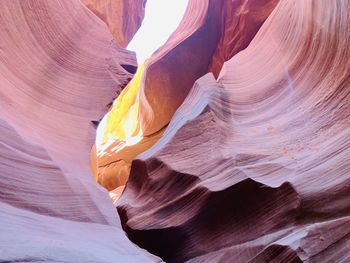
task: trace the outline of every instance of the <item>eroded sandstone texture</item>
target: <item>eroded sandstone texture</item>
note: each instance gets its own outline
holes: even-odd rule
[[[144,8],[147,0],[81,0],[92,12],[106,23],[108,27],[118,44],[119,44],[123,47],[126,47],[141,24],[144,17]]]
[[[115,262],[116,257],[123,262],[128,262],[130,258],[136,262],[156,262],[160,260],[139,249],[127,239],[120,225],[119,219],[106,192],[96,185],[91,176],[89,165],[89,153],[95,139],[95,129],[91,121],[98,121],[107,110],[107,106],[132,76],[121,65],[136,65],[134,54],[118,47],[105,24],[77,0],[3,0],[0,9],[0,262]]]
[[[247,48],[226,62],[217,80],[210,73],[198,80],[184,102],[174,115],[163,136],[151,149],[143,153],[132,164],[130,177],[123,193],[117,203],[123,226],[131,240],[169,262],[350,262],[350,144],[350,61],[350,1],[299,1],[280,1]]]
[[[178,27],[163,47],[159,48],[145,63],[139,79],[126,88],[126,94],[118,99],[126,101],[131,97],[133,102],[128,104],[115,103],[111,111],[107,115],[100,133],[103,133],[106,140],[102,142],[97,142],[96,148],[97,152],[93,149],[92,156],[96,156],[92,163],[96,167],[94,174],[98,182],[110,191],[125,184],[129,174],[131,162],[138,154],[147,149],[159,139],[174,113],[184,100],[191,89],[196,79],[211,71],[218,73],[224,62],[240,51],[245,48],[277,3],[275,0],[261,1],[237,1],[215,0],[190,0],[183,19]],[[123,141],[128,141],[121,131],[127,122],[133,122],[135,129],[129,137],[140,137],[140,142],[130,144]]]
[[[2,0],[0,13],[0,262],[173,262],[350,262],[350,256],[350,118],[350,0],[312,0],[190,0],[182,22],[166,43],[134,74],[136,67],[135,55],[123,49],[140,24],[144,13],[144,1],[75,0]],[[99,127],[102,136],[95,140],[95,125],[104,116]],[[94,182],[93,178],[109,190],[114,202],[114,207],[105,189]]]

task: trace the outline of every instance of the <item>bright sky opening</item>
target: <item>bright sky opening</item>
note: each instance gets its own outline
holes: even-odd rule
[[[148,58],[159,48],[163,45],[178,26],[182,19],[189,0],[147,0],[144,20],[140,28],[128,46],[129,50],[135,51],[139,65],[143,65],[144,61]],[[136,73],[133,79],[114,102],[112,110],[106,115],[100,123],[97,129],[96,144],[97,150],[102,150],[108,147],[117,139],[125,142],[125,146],[129,146],[139,142],[142,138],[142,130],[139,131],[138,134],[134,135],[138,124],[138,103],[136,95],[140,84],[140,78],[142,75],[142,67],[139,67],[138,73]]]
[[[175,30],[179,24],[183,16],[187,6],[188,0],[147,0],[145,12],[145,17],[140,28],[128,46],[128,49],[136,52],[138,64],[141,64],[155,52],[160,47],[164,44],[169,37]]]

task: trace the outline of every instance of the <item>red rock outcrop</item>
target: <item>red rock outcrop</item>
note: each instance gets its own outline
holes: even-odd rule
[[[145,5],[147,0],[81,0],[91,11],[106,23],[112,34],[119,45],[123,47],[126,47],[140,26],[144,17],[144,11]]]
[[[222,15],[223,23],[221,37],[216,50],[211,61],[211,65],[209,67],[209,72],[211,72],[217,77],[224,63],[236,54],[247,47],[263,23],[275,7],[279,0],[235,0],[233,1],[224,1]]]
[[[350,14],[350,1],[298,1],[286,0],[279,3],[246,49],[237,54],[225,64],[217,80],[210,73],[199,79],[167,127],[161,139],[150,149],[140,155],[132,164],[130,177],[123,193],[117,203],[123,226],[132,241],[169,262],[350,262],[350,205],[349,201],[350,183],[350,103]]]
[[[77,0],[5,0],[1,2],[0,15],[0,193],[0,262],[115,262],[116,258],[126,262],[131,256],[137,262],[155,262],[161,260],[139,249],[126,238],[116,212],[106,191],[97,185],[91,177],[89,165],[89,152],[95,140],[95,128],[91,122],[99,120],[107,110],[107,106],[132,76],[122,65],[136,66],[134,54],[118,47],[105,24]]]

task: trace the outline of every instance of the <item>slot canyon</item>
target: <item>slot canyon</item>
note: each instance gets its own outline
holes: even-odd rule
[[[146,61],[137,61],[135,52],[128,49],[128,45],[142,25],[149,0],[0,0],[0,262],[91,262],[112,263],[121,262],[220,263],[309,262],[350,263],[350,0],[189,0],[181,21],[165,42]]]

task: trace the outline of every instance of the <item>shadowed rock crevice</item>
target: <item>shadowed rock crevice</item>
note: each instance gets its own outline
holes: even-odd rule
[[[198,177],[173,171],[165,164],[155,159],[144,162],[137,160],[133,162],[126,190],[119,201],[118,210],[124,229],[130,239],[141,247],[162,258],[167,262],[183,262],[192,258],[224,248],[253,240],[257,236],[261,236],[278,231],[282,228],[293,224],[297,215],[300,201],[298,195],[290,184],[286,183],[277,188],[272,188],[247,178],[221,191],[213,192],[204,187],[199,186],[200,181]],[[256,231],[250,231],[253,227]]]
[[[276,245],[272,245],[268,247],[262,252],[251,260],[248,262],[251,263],[269,262],[274,263],[284,262],[293,263],[302,263],[303,261],[299,258],[297,254],[294,250],[287,246]]]

